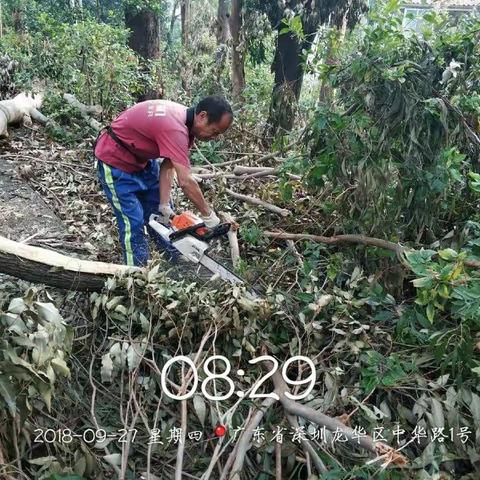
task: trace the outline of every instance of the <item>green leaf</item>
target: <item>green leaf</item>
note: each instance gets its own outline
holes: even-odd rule
[[[438,253],[441,258],[445,260],[451,260],[458,257],[458,253],[454,250],[450,248],[446,248],[448,249],[440,250]]]
[[[206,413],[206,405],[204,400],[202,396],[200,395],[194,395],[193,402],[195,411],[203,427],[205,423]]]
[[[102,382],[111,382],[112,380],[113,364],[112,359],[109,353],[108,353],[102,356],[101,376]]]
[[[41,457],[34,459],[27,460],[30,464],[42,466],[43,465],[50,465],[52,462],[57,460],[56,457],[52,456],[49,456],[45,457]]]
[[[427,288],[432,287],[433,283],[433,277],[429,276],[427,277],[423,277],[416,279],[412,280],[413,285],[417,288]]]
[[[21,298],[14,298],[10,303],[8,309],[9,312],[15,314],[20,314],[24,312],[27,308],[23,299]]]
[[[51,364],[55,371],[61,374],[66,377],[70,378],[70,371],[66,363],[62,358],[57,357],[51,360]]]
[[[428,267],[430,266],[432,257],[437,253],[433,250],[426,250],[422,249],[420,250],[414,250],[410,251],[405,254],[411,268],[414,273],[420,276],[425,276],[429,274]]]
[[[431,324],[433,324],[434,319],[435,315],[435,309],[433,304],[431,303],[429,303],[427,307],[426,312],[427,317]]]
[[[38,381],[36,381],[35,384],[36,387],[43,399],[46,405],[49,412],[51,412],[51,400],[53,391],[53,387],[48,384]]]
[[[11,382],[7,375],[1,374],[0,377],[0,394],[3,398],[12,417],[14,417],[17,411],[16,406],[16,395],[14,387]]]
[[[57,308],[51,303],[35,302],[37,312],[40,317],[47,322],[56,324],[63,323],[63,320]]]
[[[130,345],[127,351],[127,362],[129,369],[129,373],[139,366],[145,350],[145,345],[136,343]]]
[[[103,456],[103,459],[108,463],[113,466],[115,466],[119,467],[121,464],[122,455],[118,453],[113,453],[115,454],[111,454]]]

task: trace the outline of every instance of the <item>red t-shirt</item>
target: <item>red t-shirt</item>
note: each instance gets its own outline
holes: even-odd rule
[[[149,159],[160,158],[168,158],[172,161],[190,168],[189,151],[193,144],[193,137],[189,136],[189,132],[186,122],[187,107],[167,100],[150,100],[136,104],[119,115],[111,124],[114,133],[138,155],[136,157],[124,147],[120,145],[106,132],[102,133],[95,148],[95,156],[105,163],[128,173],[138,172],[144,169]]]

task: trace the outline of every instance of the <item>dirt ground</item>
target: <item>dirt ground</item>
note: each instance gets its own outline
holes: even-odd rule
[[[59,234],[67,233],[66,229],[60,220],[44,201],[39,193],[35,192],[21,176],[18,169],[19,166],[16,161],[7,159],[3,154],[8,146],[7,141],[1,141],[0,147],[0,235],[16,241],[31,243],[36,239],[58,238]]]

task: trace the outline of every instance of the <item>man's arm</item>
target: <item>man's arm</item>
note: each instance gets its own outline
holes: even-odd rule
[[[160,193],[161,203],[168,203],[173,177],[173,170],[177,173],[178,184],[188,198],[198,209],[203,216],[207,216],[213,211],[205,199],[197,181],[193,177],[190,168],[180,165],[179,163],[168,160],[167,166],[162,164],[160,179]],[[167,167],[164,173],[163,171],[164,167]]]
[[[160,202],[161,205],[168,205],[170,200],[171,190],[172,188],[175,171],[173,163],[170,159],[163,159],[160,168],[159,180]]]

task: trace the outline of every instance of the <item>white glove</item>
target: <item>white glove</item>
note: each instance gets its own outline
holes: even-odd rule
[[[160,204],[158,210],[160,223],[167,225],[170,223],[170,219],[174,216],[174,212],[170,206],[169,204]]]
[[[212,209],[210,213],[208,216],[203,216],[201,217],[205,224],[207,228],[212,228],[220,224],[220,220],[216,214]]]

